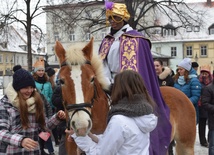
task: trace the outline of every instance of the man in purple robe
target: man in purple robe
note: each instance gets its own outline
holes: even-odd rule
[[[107,19],[111,26],[110,34],[107,35],[103,40],[100,47],[99,52],[104,64],[106,79],[110,85],[114,83],[114,78],[116,74],[123,70],[131,69],[136,71],[140,73],[143,78],[146,85],[148,91],[155,101],[157,105],[158,124],[155,130],[153,130],[150,136],[150,155],[166,155],[168,147],[170,143],[171,129],[171,125],[169,121],[169,109],[165,103],[162,97],[156,75],[154,67],[153,60],[150,49],[151,49],[151,42],[147,39],[140,33],[130,27],[128,23],[127,23],[130,17],[125,4],[109,2],[106,1],[106,15]]]

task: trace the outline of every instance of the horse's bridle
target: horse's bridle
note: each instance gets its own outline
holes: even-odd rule
[[[64,101],[64,105],[68,105],[66,106],[66,110],[69,112],[73,111],[73,112],[71,116],[68,121],[67,128],[70,129],[70,122],[72,119],[75,113],[77,113],[79,111],[83,111],[87,113],[90,117],[91,119],[91,113],[85,108],[90,108],[90,109],[92,108],[94,104],[94,100],[96,100],[97,96],[97,89],[95,83],[94,86],[94,95],[92,99],[91,98],[91,103],[84,103],[72,104],[68,104],[68,103]],[[66,66],[67,66],[66,61],[64,61],[63,63],[62,61],[61,67]],[[85,64],[87,64],[91,65],[90,61],[86,61]],[[74,65],[78,65],[76,64],[71,64]]]

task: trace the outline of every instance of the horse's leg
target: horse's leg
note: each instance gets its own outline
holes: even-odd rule
[[[175,149],[176,147],[176,155],[194,155],[194,146],[190,145],[188,145],[185,143],[177,142],[176,145]]]
[[[176,146],[175,145],[176,151],[176,155],[194,155],[194,149],[196,133],[196,124],[193,122],[191,122],[191,123],[187,121],[184,125],[184,123],[180,124],[180,125],[177,129],[175,136]],[[195,119],[190,120],[193,121],[195,121]],[[184,126],[187,125],[187,127]],[[183,125],[182,127],[180,126]],[[193,125],[190,125],[191,124]],[[189,125],[191,126],[188,126]]]
[[[171,142],[168,149],[168,155],[174,155],[173,150],[173,146],[175,146],[175,141],[174,140],[172,141]]]
[[[173,110],[170,112],[170,122],[172,127],[171,136],[171,142],[168,148],[168,154],[166,155],[174,155],[173,150],[173,146],[175,146],[174,135],[175,137],[175,127],[176,125],[175,120],[173,114],[174,113]]]

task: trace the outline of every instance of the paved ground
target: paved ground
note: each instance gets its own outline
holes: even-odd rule
[[[195,155],[208,155],[208,148],[204,147],[201,146],[199,141],[198,130],[197,131],[196,137],[195,148]],[[206,131],[208,132],[208,127]]]
[[[208,148],[204,147],[201,146],[199,141],[198,132],[197,130],[196,138],[195,147],[195,152],[194,150],[195,155],[208,155]],[[54,147],[55,151],[55,155],[58,155],[58,148],[59,147]],[[54,141],[53,144],[55,146]],[[176,155],[175,152],[174,155]],[[207,130],[208,132],[208,129]]]

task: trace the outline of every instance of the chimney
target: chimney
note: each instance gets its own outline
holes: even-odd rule
[[[211,6],[211,1],[213,0],[207,0],[207,5],[210,6]]]

